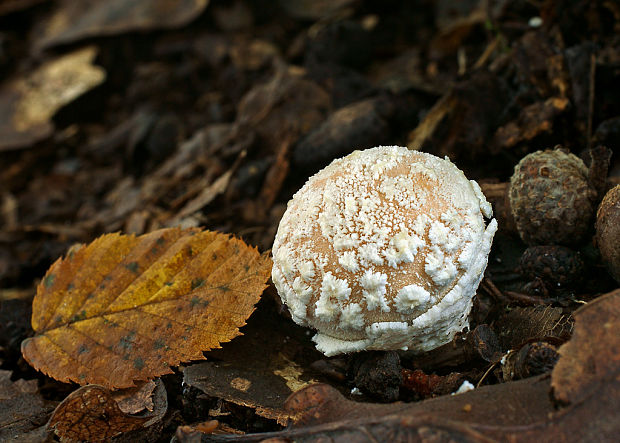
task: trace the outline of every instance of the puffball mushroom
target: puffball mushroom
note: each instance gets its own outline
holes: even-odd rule
[[[476,182],[467,180],[462,171],[446,159],[396,146],[382,146],[353,153],[332,163],[309,179],[290,201],[280,222],[273,246],[272,278],[282,300],[288,307],[294,322],[317,329],[314,339],[317,348],[327,356],[363,350],[409,350],[423,352],[446,343],[467,326],[473,296],[485,270],[497,222],[493,218],[486,227],[484,218],[492,218],[492,210]]]

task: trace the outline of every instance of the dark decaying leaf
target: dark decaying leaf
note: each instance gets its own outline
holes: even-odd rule
[[[281,432],[236,436],[208,436],[202,441],[258,441],[269,438],[302,442],[322,440],[336,442],[404,441],[449,441],[488,442],[492,441],[539,442],[571,441],[580,442],[615,442],[620,432],[620,366],[617,359],[618,339],[617,329],[620,316],[620,289],[598,299],[577,311],[574,338],[560,349],[561,357],[551,377],[545,375],[497,385],[484,386],[459,395],[441,397],[411,404],[396,403],[387,405],[358,403],[344,398],[336,389],[324,384],[311,385],[293,394],[286,402],[286,408],[295,417],[294,426]],[[570,405],[557,409],[550,394],[553,387],[556,398]]]
[[[38,392],[37,381],[33,380],[28,381],[24,380],[11,381],[11,371],[0,370],[0,441],[28,441],[35,429],[44,425],[53,407],[50,403],[45,401]]]
[[[167,410],[167,395],[162,382],[158,381],[156,390],[154,411],[146,415],[137,416],[129,415],[122,411],[113,396],[112,392],[99,385],[90,385],[84,386],[71,393],[55,410],[48,424],[48,429],[55,432],[63,441],[106,441],[123,433],[123,438],[135,438],[139,435],[131,432],[139,430],[141,437],[145,437],[149,427],[155,426],[161,421]]]
[[[113,392],[112,396],[117,403],[122,412],[129,414],[136,414],[146,410],[153,411],[153,395],[156,388],[156,383],[152,379],[147,382],[141,382],[135,387]]]
[[[594,391],[605,391],[605,387],[609,385],[618,388],[620,368],[619,350],[620,346],[620,288],[594,300],[573,313],[576,324],[573,336],[570,341],[561,347],[559,351],[561,357],[552,374],[552,384],[555,398],[564,403],[575,403],[583,401]]]
[[[259,416],[276,420],[283,425],[287,423],[290,414],[283,407],[286,398],[303,387],[322,379],[316,372],[309,370],[311,363],[323,357],[314,347],[305,329],[282,319],[269,299],[265,298],[258,306],[256,311],[243,329],[244,335],[221,349],[210,351],[208,362],[198,363],[184,368],[184,383],[201,391],[210,397],[215,398],[241,406],[254,409]]]
[[[488,149],[485,142],[501,116],[507,97],[506,87],[501,80],[485,71],[478,71],[469,78],[457,84],[440,99],[436,103],[429,111],[421,122],[409,135],[408,148],[416,150],[428,151],[440,156],[448,155],[453,160],[466,155],[471,158],[481,154],[486,155]],[[485,93],[481,95],[480,91],[484,89]]]
[[[94,46],[89,46],[48,61],[27,75],[23,75],[0,87],[0,151],[28,146],[49,136],[53,131],[54,127],[51,120],[55,113],[61,108],[104,81],[106,74],[103,69],[93,64],[98,51]]]
[[[390,130],[388,122],[381,113],[381,107],[387,106],[385,99],[370,98],[349,104],[333,112],[330,116],[317,126],[301,140],[295,148],[293,158],[295,164],[303,168],[315,171],[325,166],[335,158],[341,157],[350,153],[356,149],[366,149],[389,142]]]
[[[295,418],[295,425],[284,431],[276,433],[241,436],[210,436],[202,441],[259,441],[272,437],[304,442],[325,440],[336,442],[407,441],[416,442],[436,438],[440,441],[466,441],[487,442],[493,440],[485,436],[489,429],[501,429],[502,425],[508,427],[535,426],[536,421],[554,410],[548,395],[548,381],[538,378],[512,383],[508,390],[507,384],[487,386],[457,396],[445,396],[421,402],[405,404],[397,403],[384,405],[380,404],[360,403],[345,399],[336,389],[324,384],[312,385],[297,392],[287,400],[286,407]]]
[[[303,72],[292,68],[282,68],[268,81],[257,85],[248,91],[239,102],[236,123],[242,131],[253,128],[272,150],[277,152],[277,148],[284,138],[295,141],[301,136],[319,124],[324,118],[331,105],[331,99],[328,93],[313,81],[309,80]]]
[[[499,327],[499,338],[503,348],[507,350],[516,348],[529,341],[551,339],[557,343],[565,341],[570,337],[573,326],[573,320],[571,316],[563,314],[561,308],[546,306],[539,306],[535,307],[516,307],[502,317],[498,323]]]
[[[102,2],[92,0],[76,2],[70,0],[60,1],[37,42],[40,47],[49,47],[61,44],[68,44],[88,38],[114,35],[134,31],[141,31],[180,27],[195,19],[208,6],[209,0],[185,0],[181,1],[159,0],[135,0],[129,2],[125,0],[113,0]]]
[[[540,135],[549,134],[553,132],[555,118],[569,110],[570,104],[569,99],[562,97],[552,97],[544,101],[534,103],[522,109],[517,119],[497,129],[491,142],[492,150],[496,152],[504,149],[508,149],[512,148],[519,143],[526,143],[530,142]]]
[[[171,228],[157,231],[137,237],[114,234],[103,235],[87,246],[72,250],[66,257],[55,262],[40,283],[33,304],[32,325],[36,335],[22,343],[22,354],[32,366],[61,381],[100,384],[108,388],[132,387],[134,380],[145,380],[170,372],[170,367],[189,360],[204,359],[203,351],[215,348],[239,335],[238,328],[244,325],[265,287],[271,269],[270,260],[241,241],[220,233],[190,229]]]

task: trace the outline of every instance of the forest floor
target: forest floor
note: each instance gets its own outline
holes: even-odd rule
[[[294,324],[271,282],[238,338],[205,354],[206,361],[186,364],[131,395],[141,406],[122,410],[117,421],[101,419],[81,434],[77,424],[63,435],[66,440],[90,440],[107,434],[124,441],[256,441],[266,438],[348,441],[446,440],[583,441],[612,441],[619,434],[620,386],[617,332],[619,326],[620,291],[604,265],[595,238],[595,212],[580,214],[587,229],[580,238],[543,244],[534,250],[521,240],[506,196],[515,166],[528,153],[560,146],[583,160],[596,195],[593,208],[620,179],[620,5],[614,1],[559,0],[437,1],[171,0],[0,0],[0,440],[53,441],[46,425],[56,407],[80,386],[57,381],[32,368],[21,354],[21,341],[35,335],[31,322],[33,297],[48,268],[77,244],[87,244],[105,233],[143,234],[167,227],[200,228],[233,234],[261,252],[269,251],[288,200],[314,172],[354,150],[396,144],[448,158],[478,183],[493,206],[499,225],[486,273],[477,293],[468,328],[450,344],[420,356],[404,352],[371,352],[328,358],[315,350],[308,331]],[[449,396],[467,381],[477,388],[465,394]],[[126,417],[150,418],[123,429]]]

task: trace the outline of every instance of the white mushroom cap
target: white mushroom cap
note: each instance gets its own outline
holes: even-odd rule
[[[295,322],[315,328],[318,332],[313,338],[319,350],[328,356],[362,350],[408,349],[421,352],[433,349],[452,340],[455,334],[467,326],[473,296],[485,270],[493,236],[498,227],[494,218],[486,227],[484,217],[491,218],[492,210],[476,182],[467,180],[462,171],[446,159],[396,146],[383,146],[353,153],[332,163],[309,179],[291,200],[281,221],[274,241],[272,278],[282,300],[288,307]]]

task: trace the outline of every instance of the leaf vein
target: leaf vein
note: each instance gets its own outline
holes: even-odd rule
[[[106,314],[106,309],[108,309],[127,289],[130,286],[138,279],[153,267],[153,266],[161,261],[163,256],[175,245],[180,241],[188,237],[187,235],[181,235],[167,246],[159,256],[149,264],[149,266],[143,270],[140,274],[135,276],[129,284],[122,290],[118,291],[115,297],[110,300],[106,306],[101,308],[98,316],[102,316]],[[93,316],[92,318],[97,316]]]
[[[139,311],[149,315],[179,324],[186,327],[190,327],[204,332],[211,335],[223,337],[228,337],[227,335],[216,332],[213,330],[206,329],[199,326],[192,325],[178,320],[160,315],[137,308]],[[238,330],[238,327],[235,329]]]
[[[109,276],[118,269],[125,264],[125,259],[123,259],[111,270],[105,275],[99,281],[96,286],[97,287]],[[148,269],[166,253],[183,235],[167,246],[151,263],[147,269]],[[123,288],[119,288],[117,292],[117,297],[139,278],[140,275],[137,275],[127,283]],[[87,298],[85,298],[79,308],[75,310],[74,314],[81,311],[80,310],[84,307],[87,302]],[[107,308],[114,300],[113,298],[108,304],[108,305],[102,308],[101,313],[104,313]],[[129,252],[127,255],[128,256],[133,252],[140,243],[138,242]],[[87,318],[93,318],[92,316]]]
[[[55,316],[59,308],[62,304],[63,299],[59,299],[58,304],[54,308],[52,314],[46,324],[42,326],[41,330],[46,331],[50,329],[49,326],[53,325]],[[118,240],[111,242],[104,248],[98,249],[96,256],[98,257],[105,256],[109,250],[113,248],[117,244]],[[117,267],[115,266],[114,268],[104,275],[102,275],[101,279],[96,282],[95,288],[99,286],[104,279]],[[84,251],[81,253],[85,253],[87,248],[92,247],[92,243],[84,247]],[[69,318],[72,318],[78,310],[71,312]],[[95,261],[91,255],[88,261]],[[66,256],[63,260],[67,260]],[[63,324],[57,325],[62,326]]]
[[[153,298],[160,292],[162,288],[160,288],[153,294],[151,296],[144,304],[150,303]],[[232,257],[230,257],[220,263],[216,268],[211,271],[211,275],[212,274],[221,267],[222,264],[228,261]],[[183,297],[192,293],[193,291],[183,294],[181,294],[174,298],[166,299],[169,300],[178,299]],[[195,255],[197,256],[204,252],[209,246],[213,244],[213,242],[211,242],[202,249]],[[180,273],[185,269],[182,267],[170,278],[173,279]],[[225,241],[230,242],[230,238]]]
[[[70,359],[75,362],[78,366],[86,369],[90,371],[89,367],[83,364],[69,353],[66,349],[59,344],[57,343],[53,340],[47,335],[45,335],[45,337],[51,344],[57,348],[63,353]],[[74,379],[69,376],[71,375],[67,376],[68,379],[73,381],[79,383],[79,380]],[[51,366],[47,366],[48,369]]]

